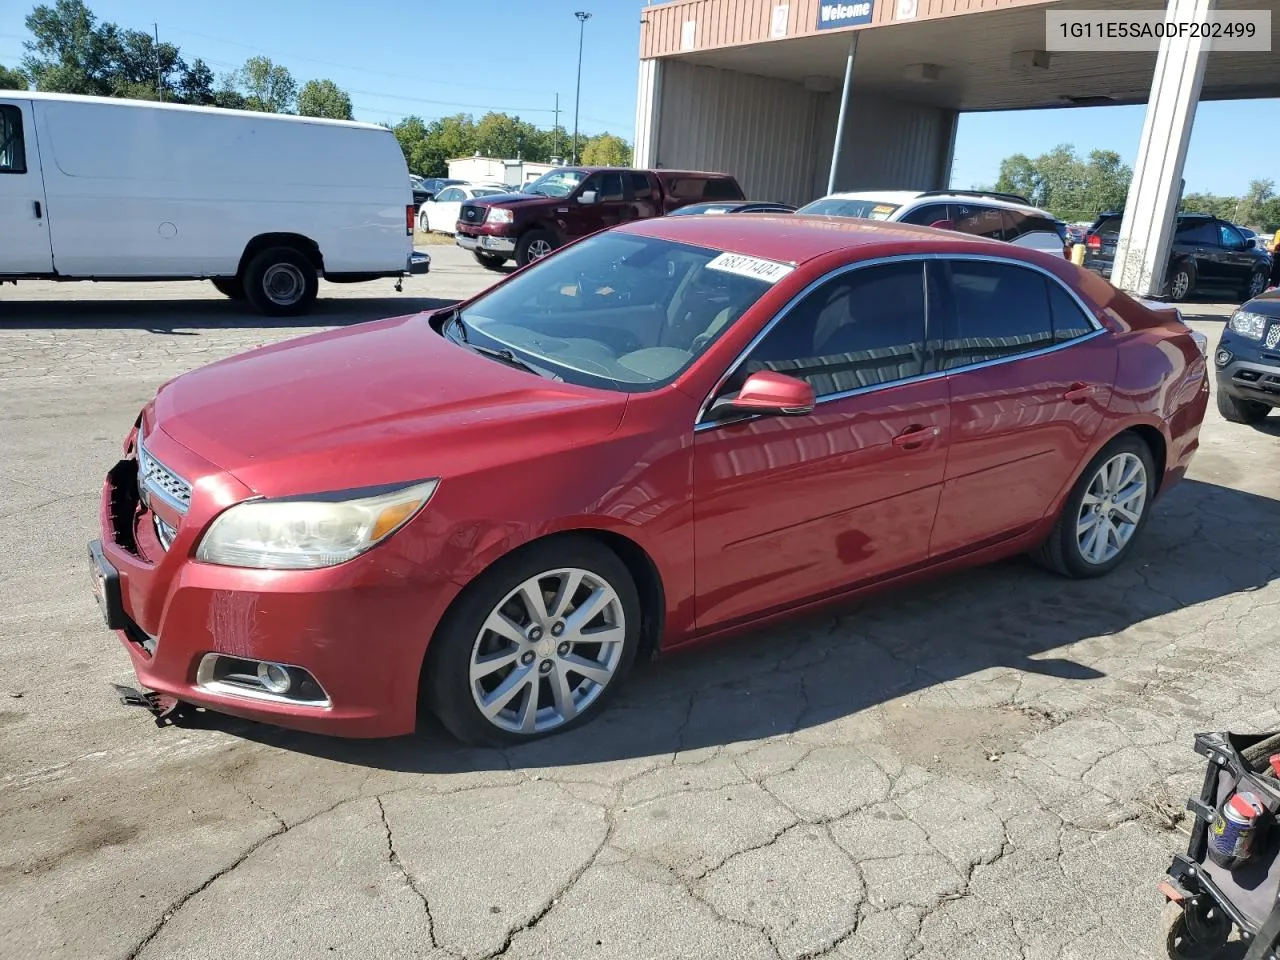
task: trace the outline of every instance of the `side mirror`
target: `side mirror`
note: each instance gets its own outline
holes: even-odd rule
[[[951,220],[944,220],[935,221],[929,225],[932,229],[951,230],[955,230],[955,222]]]
[[[812,386],[805,381],[772,371],[760,371],[749,376],[739,391],[721,398],[713,405],[711,413],[735,412],[745,414],[781,416],[799,416],[811,413],[816,405],[816,398]]]
[[[1245,242],[1245,249],[1255,249],[1257,246],[1257,242],[1256,238],[1248,238]]]
[[[597,193],[594,191],[585,191],[578,195],[578,203],[586,205],[591,205],[597,203]]]

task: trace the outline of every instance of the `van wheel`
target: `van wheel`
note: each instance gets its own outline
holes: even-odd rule
[[[507,262],[507,258],[498,256],[484,252],[474,251],[473,254],[476,261],[483,267],[487,269],[496,271],[501,269]]]
[[[215,289],[227,297],[234,300],[245,299],[245,292],[244,287],[240,279],[235,277],[226,277],[224,278],[211,278],[211,282]]]
[[[555,236],[550,232],[544,229],[536,229],[530,231],[521,237],[516,246],[516,259],[519,267],[523,267],[530,263],[541,259],[553,252],[558,245]]]
[[[316,269],[301,252],[286,246],[263,250],[251,260],[244,272],[245,293],[252,306],[260,313],[269,316],[290,316],[305,313],[315,302],[318,292],[318,278]]]

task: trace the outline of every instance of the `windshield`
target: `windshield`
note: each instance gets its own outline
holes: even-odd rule
[[[777,281],[791,271],[792,266],[659,239],[601,232],[521,271],[460,313],[469,344],[517,353],[517,357],[573,383],[627,391],[653,389],[676,378]]]
[[[799,209],[797,213],[803,215],[816,215],[884,220],[888,219],[901,205],[878,200],[856,199],[843,199],[836,197],[828,197],[813,202]]]
[[[524,192],[538,194],[555,198],[564,198],[570,195],[587,176],[584,172],[573,170],[555,170],[546,174],[524,187]]]

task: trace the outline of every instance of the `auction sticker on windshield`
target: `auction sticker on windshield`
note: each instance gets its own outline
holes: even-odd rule
[[[897,208],[895,205],[882,204],[875,207],[870,211],[869,219],[878,220],[887,220]]]
[[[763,281],[771,284],[776,283],[791,273],[795,268],[791,265],[741,254],[723,253],[706,263],[706,269],[733,274]]]

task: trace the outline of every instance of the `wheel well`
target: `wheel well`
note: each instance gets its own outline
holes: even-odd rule
[[[283,233],[270,233],[256,236],[247,244],[238,265],[237,276],[242,277],[245,269],[250,261],[264,250],[275,247],[284,247],[294,249],[306,256],[318,272],[323,274],[324,270],[323,258],[317,244],[312,240],[299,234]]]
[[[1128,432],[1134,434],[1146,444],[1152,455],[1156,468],[1156,476],[1154,480],[1155,493],[1158,493],[1163,481],[1167,463],[1167,450],[1164,438],[1157,428],[1146,425],[1138,425],[1130,428]]]

